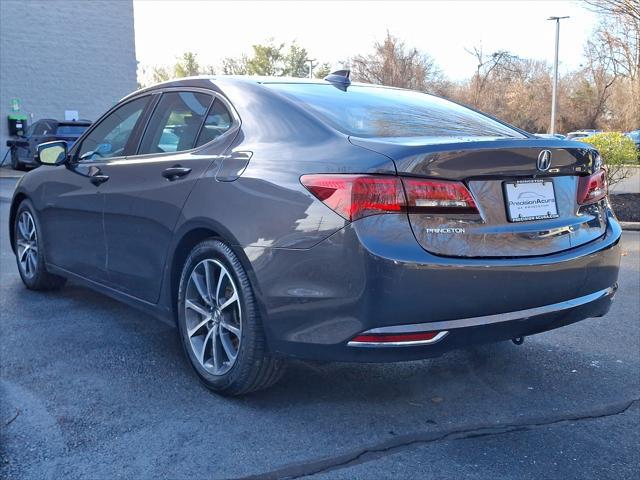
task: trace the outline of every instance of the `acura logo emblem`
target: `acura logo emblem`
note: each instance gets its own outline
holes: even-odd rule
[[[551,164],[551,160],[552,154],[550,150],[544,150],[540,152],[537,161],[537,169],[542,172],[546,171],[550,168]]]

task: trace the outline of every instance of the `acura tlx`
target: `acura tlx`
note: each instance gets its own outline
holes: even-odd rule
[[[12,246],[24,285],[33,290],[56,289],[70,278],[176,324],[187,358],[202,383],[218,393],[236,395],[267,387],[280,378],[286,357],[340,361],[385,362],[427,358],[467,345],[514,339],[518,343],[527,336],[607,313],[617,286],[621,230],[608,203],[606,173],[598,151],[585,143],[551,138],[541,139],[474,110],[425,93],[350,82],[348,71],[337,71],[322,80],[219,76],[178,79],[129,94],[97,121],[70,147],[60,140],[38,146],[39,168],[27,173],[17,185],[10,212]]]

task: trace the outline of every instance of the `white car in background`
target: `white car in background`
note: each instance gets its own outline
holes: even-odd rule
[[[568,132],[566,138],[570,140],[576,140],[576,139],[589,137],[598,133],[602,133],[602,131],[600,130],[578,130],[580,131]]]

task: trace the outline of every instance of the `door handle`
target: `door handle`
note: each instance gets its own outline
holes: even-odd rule
[[[98,174],[97,174],[90,177],[90,179],[91,183],[97,186],[100,185],[110,179],[108,175]]]
[[[176,165],[177,166],[169,167],[162,171],[162,176],[170,181],[173,181],[181,177],[188,175],[192,170],[191,168],[183,167]]]
[[[98,186],[110,179],[108,175],[104,175],[99,167],[94,165],[89,168],[88,176],[92,184]]]

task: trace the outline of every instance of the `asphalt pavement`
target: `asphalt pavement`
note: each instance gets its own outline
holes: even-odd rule
[[[508,342],[456,351],[436,359],[398,364],[321,364],[292,362],[283,380],[271,389],[234,400],[214,395],[201,386],[185,361],[174,329],[120,303],[72,283],[57,293],[28,292],[21,284],[7,238],[8,204],[0,183],[0,479],[163,479],[291,478],[336,479],[397,479],[401,478],[510,479],[636,479],[640,465],[640,232],[624,232],[619,292],[609,315],[528,338],[521,347]]]

